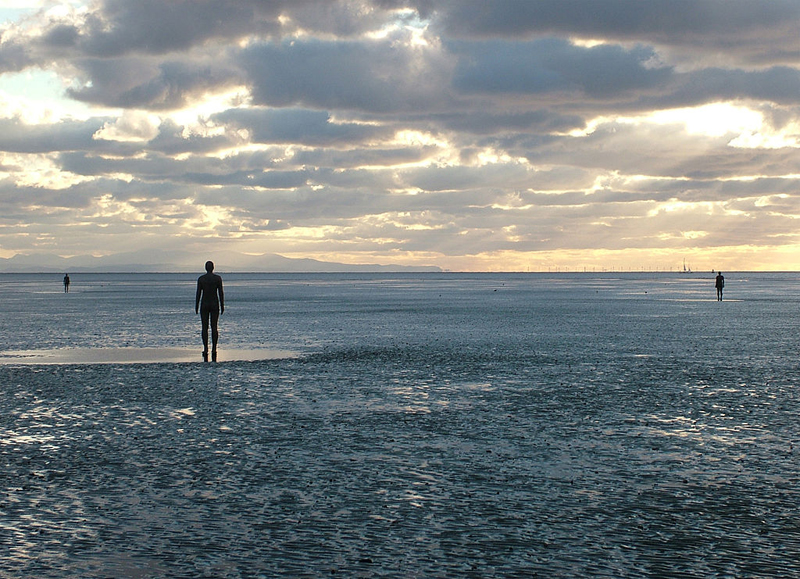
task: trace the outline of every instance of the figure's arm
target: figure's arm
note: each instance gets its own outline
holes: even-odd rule
[[[197,314],[199,311],[199,305],[201,297],[202,289],[202,287],[200,282],[198,279],[197,286],[196,294],[195,307],[195,313]]]
[[[222,280],[221,278],[219,279],[218,292],[220,304],[220,314],[224,313],[224,296]]]

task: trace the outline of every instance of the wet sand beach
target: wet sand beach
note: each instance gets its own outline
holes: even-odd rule
[[[797,420],[799,276],[791,274],[726,274],[726,301],[716,302],[712,276],[665,274],[587,275],[225,276],[226,291],[221,348],[285,352],[269,358],[202,363],[178,361],[19,363],[0,364],[0,460],[3,466],[0,505],[2,577],[669,577],[771,577],[800,575],[800,428]],[[97,275],[89,280],[74,276],[70,296],[51,294],[42,277],[4,277],[6,353],[75,349],[190,348],[199,341],[199,321],[191,315],[192,277],[162,276],[147,297],[151,307],[125,299],[125,288],[140,278]]]

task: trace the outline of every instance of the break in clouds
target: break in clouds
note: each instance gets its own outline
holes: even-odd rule
[[[755,269],[793,266],[799,200],[800,2],[773,0],[495,0],[169,0],[100,0],[86,4],[49,2],[5,25],[0,46],[0,258],[16,254],[105,255],[139,249],[149,253],[183,251],[270,253],[356,263],[430,264],[455,269],[538,269],[552,267],[673,267],[687,258],[704,267]],[[14,91],[25,77],[59,83],[58,104]]]

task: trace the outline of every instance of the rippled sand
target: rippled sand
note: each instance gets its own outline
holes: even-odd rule
[[[0,456],[3,480],[0,508],[1,577],[269,577],[273,576],[422,577],[787,577],[800,575],[800,464],[796,346],[797,296],[783,301],[750,293],[737,303],[691,300],[691,285],[653,297],[627,282],[605,297],[587,282],[564,293],[507,282],[467,286],[447,302],[430,303],[453,287],[401,285],[394,290],[356,289],[317,288],[319,298],[332,294],[330,314],[317,306],[314,319],[298,312],[309,296],[298,296],[294,345],[308,344],[300,356],[250,362],[50,365],[0,366]]]

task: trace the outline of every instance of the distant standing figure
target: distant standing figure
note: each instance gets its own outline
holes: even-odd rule
[[[218,337],[218,318],[224,311],[224,298],[222,278],[218,275],[213,273],[214,265],[213,261],[207,261],[205,265],[206,273],[198,278],[196,295],[195,312],[201,314],[203,350],[203,359],[208,362],[208,329],[210,321],[212,335],[212,360],[216,362]]]
[[[723,297],[724,277],[720,271],[716,277],[715,284],[717,295],[717,300],[722,302]]]
[[[64,292],[67,293],[69,292],[70,280],[69,275],[67,274],[66,273],[63,279],[64,288]]]

